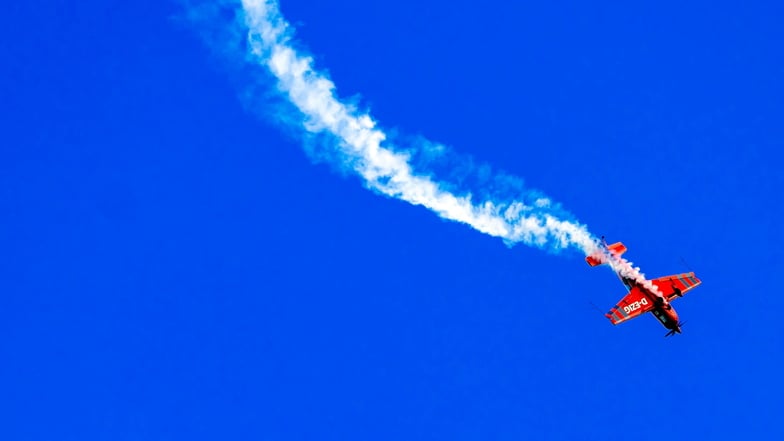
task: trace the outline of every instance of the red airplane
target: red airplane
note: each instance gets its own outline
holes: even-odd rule
[[[674,308],[670,305],[670,301],[677,297],[682,297],[684,293],[702,284],[693,272],[662,277],[652,280],[648,280],[625,259],[620,256],[628,249],[620,242],[608,246],[602,237],[602,248],[585,259],[590,266],[609,264],[627,288],[628,294],[605,315],[615,325],[637,317],[647,312],[651,312],[662,324],[669,331],[665,337],[681,333],[681,323]]]

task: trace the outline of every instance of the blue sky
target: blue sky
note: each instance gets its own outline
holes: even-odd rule
[[[606,311],[625,291],[609,270],[588,268],[577,253],[550,254],[521,245],[514,247],[424,210],[365,190],[358,179],[311,162],[291,130],[259,115],[266,111],[241,98],[249,81],[207,48],[177,2],[20,2],[0,14],[1,103],[0,220],[0,438],[13,440],[346,439],[596,439],[631,435],[638,439],[781,439],[784,341],[778,275],[782,273],[779,150],[782,144],[782,7],[777,3],[658,2],[647,5],[554,3],[536,6],[492,2],[319,2],[291,0],[280,5],[301,43],[336,83],[341,97],[357,97],[385,129],[410,136],[422,135],[519,177],[559,202],[594,233],[627,243],[628,257],[652,277],[685,271],[682,256],[704,282],[675,305],[686,324],[683,335],[664,339],[665,330],[649,315],[614,328],[589,302]]]

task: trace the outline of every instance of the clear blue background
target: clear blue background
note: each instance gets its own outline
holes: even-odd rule
[[[512,249],[461,224],[444,222],[426,210],[372,194],[324,165],[313,166],[288,132],[247,112],[229,68],[206,48],[176,1],[49,1],[8,2],[0,15],[0,440],[183,440],[206,439],[316,440],[719,439],[784,439],[782,290],[781,175],[784,17],[781,2],[601,2],[414,1],[284,0],[282,10],[321,67],[329,71],[343,97],[359,94],[382,126],[440,141],[518,176],[562,203],[594,232],[627,243],[630,258],[650,277],[685,271],[682,256],[704,283],[675,304],[686,324],[683,335],[664,340],[665,330],[649,315],[614,328],[589,302],[606,312],[625,292],[608,269],[589,269],[578,255],[553,256],[521,245]]]

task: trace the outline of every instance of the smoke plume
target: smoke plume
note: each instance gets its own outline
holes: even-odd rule
[[[240,4],[234,4],[237,19],[228,35],[243,34],[245,53],[242,61],[253,67],[263,67],[272,77],[278,94],[286,104],[278,107],[276,118],[285,126],[301,133],[301,137],[307,140],[311,156],[358,176],[367,188],[383,195],[427,208],[444,219],[463,223],[482,233],[503,239],[509,245],[520,243],[552,251],[572,248],[588,255],[597,252],[599,241],[567,212],[541,193],[525,187],[520,179],[491,170],[488,166],[478,165],[469,157],[455,154],[445,146],[422,139],[411,140],[407,145],[397,145],[367,112],[359,111],[356,106],[338,97],[335,86],[326,74],[316,70],[312,57],[302,53],[294,43],[292,27],[281,14],[276,0],[241,0]],[[644,284],[651,285],[640,272],[624,259],[608,262],[613,269]]]

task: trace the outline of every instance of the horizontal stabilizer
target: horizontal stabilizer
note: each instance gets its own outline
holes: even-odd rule
[[[611,245],[607,245],[606,248],[599,251],[586,257],[586,262],[591,266],[597,266],[607,262],[608,258],[612,255],[618,257],[628,250],[622,242],[618,242]]]

